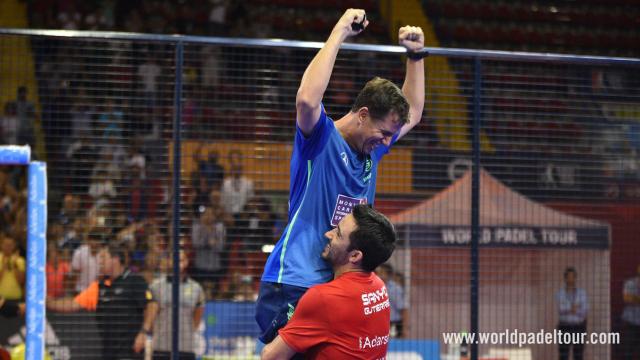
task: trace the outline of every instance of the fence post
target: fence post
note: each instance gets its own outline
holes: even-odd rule
[[[471,274],[470,325],[470,334],[478,334],[479,294],[479,239],[480,193],[480,135],[481,103],[481,85],[482,65],[480,57],[475,56],[474,59],[474,82],[473,86],[474,90],[473,103],[472,150],[472,160],[473,164],[472,168],[471,217]],[[471,342],[470,347],[472,360],[478,360],[478,343]]]
[[[176,44],[175,65],[174,111],[173,118],[173,181],[173,231],[172,235],[173,243],[173,253],[172,308],[172,326],[171,330],[172,336],[172,360],[179,360],[179,328],[180,294],[179,290],[180,282],[179,255],[180,245],[180,195],[181,173],[181,128],[182,106],[182,83],[184,42],[179,40]]]

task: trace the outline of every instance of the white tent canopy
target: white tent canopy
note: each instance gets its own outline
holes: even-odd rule
[[[527,198],[506,186],[482,169],[480,175],[480,224],[483,228],[481,235],[481,244],[497,246],[555,246],[597,248],[609,248],[609,228],[608,224],[567,214],[550,208]],[[392,221],[404,235],[405,239],[411,242],[412,246],[431,246],[468,245],[470,238],[472,176],[470,171],[445,190],[417,205],[391,217]]]

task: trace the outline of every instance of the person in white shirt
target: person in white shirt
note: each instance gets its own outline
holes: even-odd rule
[[[253,180],[243,175],[242,158],[241,160],[242,154],[237,150],[233,150],[229,152],[230,171],[230,175],[224,178],[222,189],[222,203],[226,211],[234,216],[240,213],[244,208],[247,203],[254,195],[254,185]]]
[[[588,305],[587,295],[585,290],[576,286],[577,274],[575,268],[569,267],[564,271],[564,280],[565,284],[557,293],[557,298],[559,317],[558,329],[564,333],[579,334],[586,333]],[[582,360],[583,356],[584,344],[577,342],[559,345],[559,360],[568,360],[570,351],[573,347],[573,360]]]
[[[98,229],[94,229],[85,235],[85,241],[74,252],[72,256],[71,267],[71,271],[75,280],[75,292],[78,293],[87,288],[90,284],[98,279],[98,266],[97,253],[103,241],[103,235]]]

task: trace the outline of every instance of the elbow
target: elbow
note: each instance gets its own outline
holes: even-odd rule
[[[286,360],[289,359],[285,357],[280,354],[277,353],[272,346],[266,345],[263,349],[261,353],[261,360]]]
[[[296,100],[296,109],[300,112],[304,112],[309,111],[319,106],[319,100],[314,99],[308,92],[301,88],[297,91]]]
[[[271,351],[269,346],[265,346],[262,351],[261,354],[261,360],[275,360],[275,358],[273,352]]]

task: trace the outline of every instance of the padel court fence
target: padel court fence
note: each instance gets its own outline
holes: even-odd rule
[[[206,307],[199,330],[186,320],[193,315],[173,301],[184,288],[163,289],[166,313],[156,321],[154,338],[172,339],[171,329],[196,334],[180,340],[205,358],[255,358],[257,328],[253,321],[253,307],[263,263],[287,222],[288,166],[295,127],[295,94],[304,69],[322,44],[291,41],[89,32],[0,29],[0,62],[3,144],[28,143],[48,169],[48,245],[70,269],[63,283],[49,282],[47,298],[73,296],[97,276],[92,242],[120,243],[128,249],[129,267],[151,283],[177,271],[177,249],[188,253],[190,274],[201,285]],[[588,333],[621,332],[623,345],[586,344],[585,359],[614,359],[640,340],[628,336],[623,295],[624,281],[635,276],[640,254],[640,205],[640,59],[629,59],[433,48],[426,60],[427,86],[423,121],[394,147],[381,164],[375,206],[393,219],[402,240],[391,261],[394,283],[405,292],[399,301],[409,312],[401,328],[394,328],[390,359],[459,359],[461,346],[445,344],[443,333],[554,331],[560,322],[558,292],[564,285],[565,269],[574,268],[587,297],[586,324]],[[403,84],[404,49],[394,46],[346,44],[340,52],[323,105],[335,120],[348,111],[360,87],[375,75]],[[111,350],[102,346],[97,316],[90,312],[67,314],[47,312],[51,332],[46,347],[55,359],[101,358]],[[549,359],[557,357],[558,345],[529,343],[521,346],[504,341],[493,344],[469,344],[472,358]],[[95,228],[106,229],[96,241]]]

